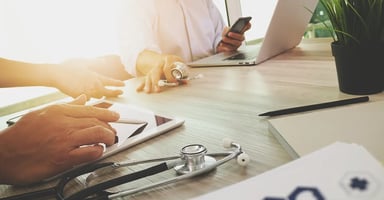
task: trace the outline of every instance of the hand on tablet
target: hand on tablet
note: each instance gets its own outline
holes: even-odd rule
[[[72,102],[67,104],[51,105],[41,109],[33,111],[25,115],[13,125],[5,129],[0,132],[0,174],[0,183],[11,184],[17,185],[31,183],[50,177],[58,173],[71,168],[77,165],[98,159],[102,154],[104,149],[101,143],[108,146],[114,144],[116,132],[108,123],[119,119],[119,114],[108,110],[91,106],[84,106],[86,99],[86,95],[81,95]]]

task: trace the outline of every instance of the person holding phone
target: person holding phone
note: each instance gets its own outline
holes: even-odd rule
[[[135,76],[146,76],[142,83],[137,89],[139,92],[143,90],[148,93],[161,91],[160,86],[157,84],[160,79],[166,79],[167,82],[176,83],[177,81],[171,74],[172,65],[176,62],[182,62],[186,63],[195,60],[220,52],[233,51],[240,47],[245,38],[243,33],[252,27],[250,23],[246,24],[241,32],[231,32],[227,33],[229,29],[225,24],[221,14],[215,5],[212,0],[164,0],[160,1],[154,0],[127,0],[121,1],[118,22],[119,32],[120,56],[125,67],[128,72]]]

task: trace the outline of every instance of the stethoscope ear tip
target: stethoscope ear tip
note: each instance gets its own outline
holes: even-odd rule
[[[237,163],[241,166],[247,166],[249,164],[250,160],[250,159],[249,155],[243,152],[242,154],[241,152],[241,154],[237,156]]]
[[[223,141],[223,147],[226,148],[230,148],[232,146],[233,140],[232,140],[228,138],[224,138]]]

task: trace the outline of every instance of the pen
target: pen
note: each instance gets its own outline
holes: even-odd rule
[[[273,111],[263,113],[258,115],[259,116],[275,116],[295,113],[302,112],[319,109],[339,106],[357,103],[369,101],[369,97],[367,96],[362,96],[364,97],[360,97],[354,98],[341,100],[323,103],[309,105],[296,107],[284,109]]]
[[[120,119],[111,123],[117,123],[132,124],[143,124],[147,123],[146,121],[142,121],[133,119]]]

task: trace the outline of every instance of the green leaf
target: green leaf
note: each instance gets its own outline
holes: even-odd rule
[[[384,0],[318,0],[323,6],[327,14],[332,25],[332,27],[326,26],[328,29],[333,31],[336,36],[334,39],[345,45],[357,45],[363,42],[384,42],[384,16],[383,12],[384,8]]]

